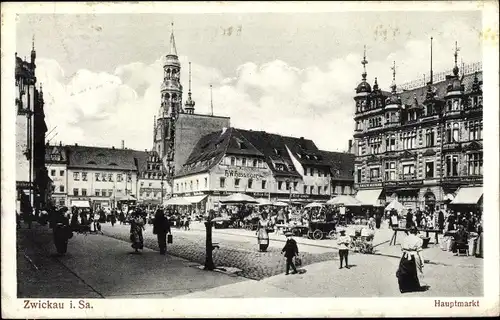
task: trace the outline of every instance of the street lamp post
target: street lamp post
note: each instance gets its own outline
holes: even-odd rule
[[[212,220],[214,212],[214,210],[210,209],[208,214],[207,221],[203,224],[205,224],[206,232],[206,256],[204,268],[206,270],[214,270],[215,266],[213,260],[212,252],[214,248],[213,244],[212,243]]]

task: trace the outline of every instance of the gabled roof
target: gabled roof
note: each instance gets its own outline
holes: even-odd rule
[[[147,160],[147,152],[128,149],[120,149],[96,147],[84,146],[66,146],[65,148],[68,155],[68,167],[78,168],[99,169],[133,170],[132,171],[138,170],[143,164],[145,154]]]
[[[423,86],[415,89],[410,90],[406,90],[400,93],[401,101],[403,105],[412,105],[415,94],[416,95],[418,103],[422,104],[425,99],[425,95],[427,91],[427,86]],[[436,98],[440,100],[444,98],[447,93],[447,87],[450,80],[443,80],[432,85],[436,92]],[[462,83],[465,88],[465,93],[470,93],[472,89],[472,85],[474,81],[474,74],[469,74],[464,76]],[[482,71],[477,73],[477,76],[480,83],[483,79]]]
[[[205,172],[221,161],[225,155],[246,155],[256,157],[262,157],[266,162],[275,175],[301,177],[297,171],[288,152],[287,148],[291,151],[295,158],[302,164],[306,165],[329,166],[328,162],[324,160],[322,155],[312,140],[301,138],[288,137],[269,133],[262,131],[255,131],[233,128],[229,128],[224,131],[219,131],[211,133],[201,138],[196,145],[188,159],[177,175],[181,176]],[[281,167],[282,171],[276,168]]]
[[[353,172],[354,166],[355,155],[350,153],[335,152],[325,151],[320,151],[324,158],[330,165],[330,172],[333,180],[354,180]]]

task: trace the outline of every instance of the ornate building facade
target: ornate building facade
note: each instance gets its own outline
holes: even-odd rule
[[[383,91],[379,88],[376,77],[373,87],[367,82],[366,62],[366,53],[362,62],[364,70],[354,98],[356,111],[354,117],[355,125],[354,142],[355,160],[354,177],[359,199],[365,199],[375,205],[382,205],[396,199],[408,207],[434,210],[436,205],[446,203],[453,199],[461,189],[468,187],[482,187],[483,165],[482,69],[480,64],[475,64],[461,74],[457,62],[457,48],[455,54],[455,64],[452,70],[442,81],[434,83],[431,69],[430,81],[424,86],[402,91],[397,90],[395,78],[396,69],[393,65],[393,81],[390,92]]]
[[[25,213],[31,213],[34,208],[37,215],[39,210],[48,205],[52,189],[51,184],[45,164],[45,136],[47,131],[47,127],[45,121],[43,94],[41,84],[37,90],[36,85],[37,81],[35,73],[36,65],[36,52],[33,44],[30,58],[30,62],[15,55],[15,83],[16,91],[15,106],[17,114],[16,119],[16,182],[18,211]]]

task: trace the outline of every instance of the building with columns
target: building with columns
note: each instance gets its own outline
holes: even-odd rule
[[[482,68],[480,62],[462,67],[462,73],[457,64],[457,47],[454,56],[454,66],[451,71],[434,76],[431,63],[430,79],[425,86],[421,80],[417,86],[399,90],[396,84],[396,67],[392,65],[393,79],[390,92],[380,90],[376,77],[372,87],[367,81],[366,62],[366,53],[362,62],[363,66],[362,80],[356,88],[354,122],[355,120],[354,147],[355,155],[354,176],[358,199],[376,205],[383,205],[395,198],[408,207],[434,210],[436,205],[451,203],[462,204],[474,204],[481,200],[482,195],[483,163]]]

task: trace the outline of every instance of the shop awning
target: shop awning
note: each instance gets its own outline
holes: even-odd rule
[[[193,204],[196,204],[204,200],[207,196],[208,195],[198,195],[196,196],[190,196],[184,197],[185,199]]]
[[[457,194],[451,203],[452,204],[477,204],[483,194],[483,188],[481,187],[461,187],[457,192]]]
[[[90,208],[90,206],[89,201],[85,200],[73,200],[75,201],[71,201],[71,206],[73,207],[86,208]]]
[[[362,203],[360,204],[363,205],[380,206],[380,205],[378,200],[382,191],[382,189],[374,189],[370,190],[359,190],[356,195],[355,198]]]

